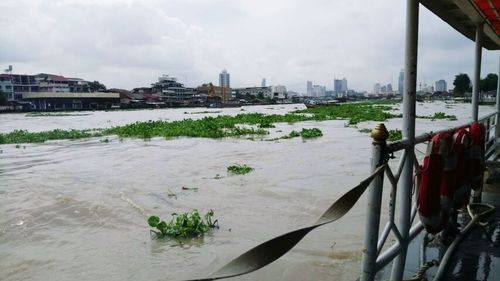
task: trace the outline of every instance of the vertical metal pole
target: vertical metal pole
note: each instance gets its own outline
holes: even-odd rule
[[[418,56],[418,34],[419,12],[419,4],[418,0],[407,0],[406,21],[405,50],[405,78],[403,102],[403,125],[402,130],[403,140],[408,140],[410,144],[406,151],[407,158],[403,168],[399,184],[398,198],[400,203],[400,211],[398,227],[403,240],[400,252],[394,261],[392,269],[391,280],[402,280],[405,266],[409,236],[409,231],[411,224],[412,191],[413,179],[415,132],[416,104],[417,54]]]
[[[499,57],[499,62],[498,79],[497,83],[496,102],[496,109],[497,113],[496,113],[495,132],[495,140],[494,144],[495,146],[498,142],[498,138],[500,137],[500,55]]]
[[[473,121],[478,121],[478,112],[479,90],[480,75],[481,65],[482,43],[483,31],[483,23],[477,25],[476,29],[475,46],[475,62],[473,82],[472,105],[472,115]]]
[[[377,272],[376,269],[377,249],[380,221],[380,215],[382,198],[384,173],[381,173],[373,179],[370,185],[369,190],[367,211],[365,231],[362,269],[360,281],[373,281]],[[384,150],[389,133],[383,124],[379,124],[376,128],[372,130],[372,136],[373,140],[371,169],[373,173],[380,165],[382,165],[385,158]]]

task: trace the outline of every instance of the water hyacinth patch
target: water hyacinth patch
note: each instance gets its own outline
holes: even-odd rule
[[[242,165],[236,164],[228,167],[227,166],[227,171],[234,174],[238,174],[241,175],[246,174],[254,170],[253,168],[246,165]]]
[[[25,130],[15,130],[9,133],[0,133],[0,144],[19,143],[37,143],[44,142],[49,140],[72,139],[77,139],[91,137],[95,137],[102,136],[101,132],[96,132],[89,130],[64,130],[56,129],[51,131],[39,132],[29,132]]]
[[[320,129],[316,128],[306,129],[304,127],[300,133],[300,136],[305,139],[308,138],[315,138],[323,136],[322,132]]]
[[[397,141],[402,139],[402,131],[398,129],[394,129],[396,130],[389,130],[389,134],[388,141]]]
[[[436,112],[431,116],[417,116],[417,118],[426,119],[430,119],[431,121],[440,120],[446,120],[453,121],[457,120],[456,116],[454,115],[448,115],[443,112]]]
[[[173,213],[172,218],[168,223],[162,220],[157,216],[150,216],[148,219],[148,225],[156,230],[149,230],[155,234],[157,238],[171,237],[176,238],[192,238],[201,236],[213,228],[218,227],[218,220],[213,220],[214,214],[213,210],[208,211],[202,219],[199,213],[195,208],[191,213],[186,212],[181,214]]]
[[[264,128],[272,127],[274,123],[287,123],[291,124],[304,121],[321,121],[342,119],[347,120],[351,126],[363,121],[384,121],[388,119],[402,116],[386,112],[392,108],[384,102],[372,103],[366,102],[362,103],[343,104],[330,107],[321,107],[295,111],[282,115],[274,114],[248,113],[229,116],[224,115],[213,117],[206,117],[197,120],[187,119],[169,122],[164,120],[137,122],[131,124],[104,129],[88,130],[56,130],[41,132],[31,132],[18,130],[8,133],[0,133],[0,144],[17,143],[33,143],[59,139],[73,139],[116,135],[120,138],[127,137],[149,139],[155,137],[171,138],[176,137],[190,137],[219,138],[250,135],[264,135],[269,133]],[[241,124],[256,125],[260,128],[240,127]],[[310,133],[304,133],[305,138],[309,137]]]

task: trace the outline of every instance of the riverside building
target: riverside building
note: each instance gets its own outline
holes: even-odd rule
[[[193,88],[186,88],[183,84],[178,82],[177,78],[171,77],[167,75],[163,75],[158,78],[158,82],[152,84],[152,94],[156,96],[168,106],[174,107],[179,106],[187,105],[191,103],[194,97],[195,92]]]

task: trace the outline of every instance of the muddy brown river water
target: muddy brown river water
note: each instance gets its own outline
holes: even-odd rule
[[[299,138],[276,141],[249,140],[244,138],[210,139],[195,138],[155,139],[150,140],[109,138],[109,143],[100,142],[101,138],[52,141],[42,144],[0,145],[0,280],[177,280],[206,276],[250,248],[281,233],[313,223],[331,203],[369,174],[369,165],[371,138],[357,129],[344,127],[345,121],[333,121],[278,124],[267,138],[306,128],[320,128],[325,136],[305,142]],[[266,268],[232,280],[353,280],[359,275],[366,200],[364,195],[350,213],[336,223],[324,226],[312,232],[290,252]],[[74,116],[46,117],[27,117],[23,114],[0,114],[0,132],[9,132],[15,129],[34,131],[75,128],[99,128],[145,120],[197,118],[219,114],[235,114],[247,112],[284,113],[304,105],[276,105],[212,110],[214,113],[197,113],[206,109],[174,109],[106,112],[80,112]],[[151,239],[146,219],[150,215],[155,214],[167,219],[170,213],[187,211],[194,208],[203,213],[213,208],[220,227],[202,238],[186,241]],[[426,115],[439,111],[457,115],[458,121],[443,121],[417,120],[417,131],[434,130],[469,122],[470,104],[419,103],[417,114]],[[225,169],[233,163],[246,164],[256,169],[247,175],[229,175]],[[385,122],[390,129],[401,128],[401,118]],[[494,107],[480,107],[480,116],[492,112]],[[371,129],[376,123],[366,122],[358,126]],[[183,190],[182,187],[194,187],[198,190]]]

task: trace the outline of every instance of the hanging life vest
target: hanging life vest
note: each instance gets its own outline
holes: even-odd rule
[[[455,185],[456,158],[452,157],[452,137],[447,133],[440,133],[433,137],[427,148],[426,156],[424,158],[417,198],[417,208],[420,219],[428,232],[434,234],[440,232],[447,226],[454,193]]]
[[[471,165],[469,157],[466,157],[466,153],[470,151],[471,138],[468,130],[461,128],[456,131],[453,136],[453,152],[456,156],[457,161],[456,170],[456,179],[454,197],[453,203],[455,209],[459,209],[468,203],[470,196],[470,181],[470,167]]]
[[[479,122],[475,122],[471,124],[469,129],[471,140],[471,146],[468,155],[470,163],[470,169],[469,169],[471,184],[471,188],[474,190],[479,190],[482,186],[484,172],[485,166],[484,151],[485,137],[485,126]]]

